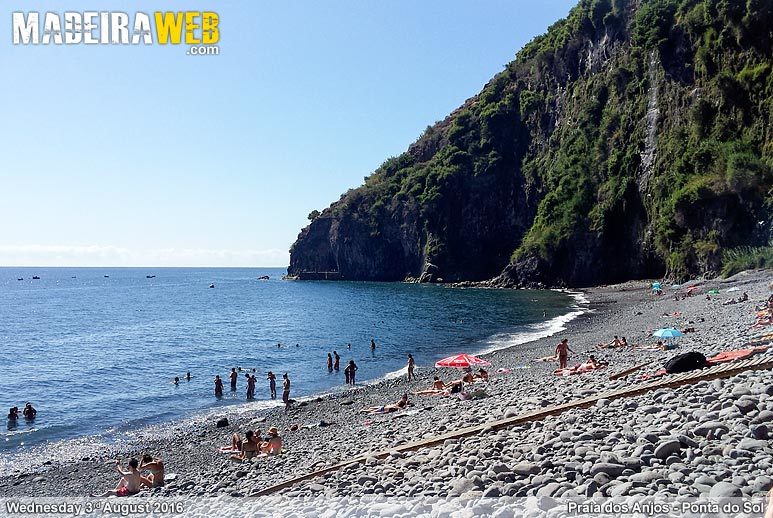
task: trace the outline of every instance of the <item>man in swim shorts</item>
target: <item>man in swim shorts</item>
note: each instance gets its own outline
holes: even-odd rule
[[[91,495],[100,497],[117,496],[122,497],[137,494],[140,490],[143,479],[139,470],[139,461],[135,458],[131,458],[128,463],[129,471],[123,471],[118,460],[115,461],[115,468],[122,476],[115,489],[106,492],[100,495]]]

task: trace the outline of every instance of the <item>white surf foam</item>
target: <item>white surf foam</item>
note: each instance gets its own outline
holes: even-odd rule
[[[496,334],[484,341],[484,346],[476,352],[481,355],[490,353],[546,338],[565,331],[569,322],[590,311],[587,305],[589,301],[583,293],[563,290],[552,290],[562,292],[571,296],[575,301],[569,312],[546,321],[528,326],[522,331]]]

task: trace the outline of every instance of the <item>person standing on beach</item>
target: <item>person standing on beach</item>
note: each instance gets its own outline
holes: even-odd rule
[[[283,394],[282,399],[285,404],[285,411],[288,412],[290,405],[290,397],[289,399],[291,385],[289,377],[287,373],[283,373]]]
[[[333,351],[334,358],[335,358],[333,367],[335,371],[339,371],[340,367],[340,357],[336,351]]]
[[[230,376],[230,383],[231,391],[235,393],[236,389],[238,375],[235,367],[233,367]]]
[[[214,392],[216,397],[222,397],[223,395],[223,384],[222,380],[219,375],[216,375],[214,382],[215,388]]]
[[[267,377],[268,381],[269,379],[269,384],[271,399],[276,399],[276,377],[271,370],[270,372],[269,370]]]
[[[358,368],[354,361],[355,360],[350,360],[347,367],[349,370],[349,384],[354,385],[355,385],[355,374]]]
[[[329,353],[328,352],[327,359],[327,367],[329,372],[332,372],[333,370],[333,362],[332,355]]]
[[[556,347],[555,353],[558,357],[559,361],[559,368],[562,369],[566,368],[567,364],[568,354],[570,352],[575,353],[570,348],[568,344],[568,339],[564,338]]]
[[[408,354],[407,374],[408,380],[409,381],[417,379],[414,373],[415,365],[414,357],[413,359],[412,354]]]

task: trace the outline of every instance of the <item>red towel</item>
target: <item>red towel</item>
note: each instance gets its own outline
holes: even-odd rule
[[[711,365],[729,362],[747,358],[759,352],[766,351],[769,347],[754,347],[754,348],[734,350],[735,351],[724,351],[707,360],[707,363]]]

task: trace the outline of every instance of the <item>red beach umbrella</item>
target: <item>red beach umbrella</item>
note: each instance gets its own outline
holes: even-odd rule
[[[459,354],[445,358],[436,362],[435,367],[443,367],[466,368],[477,366],[486,366],[491,365],[490,362],[472,355],[466,354]]]

